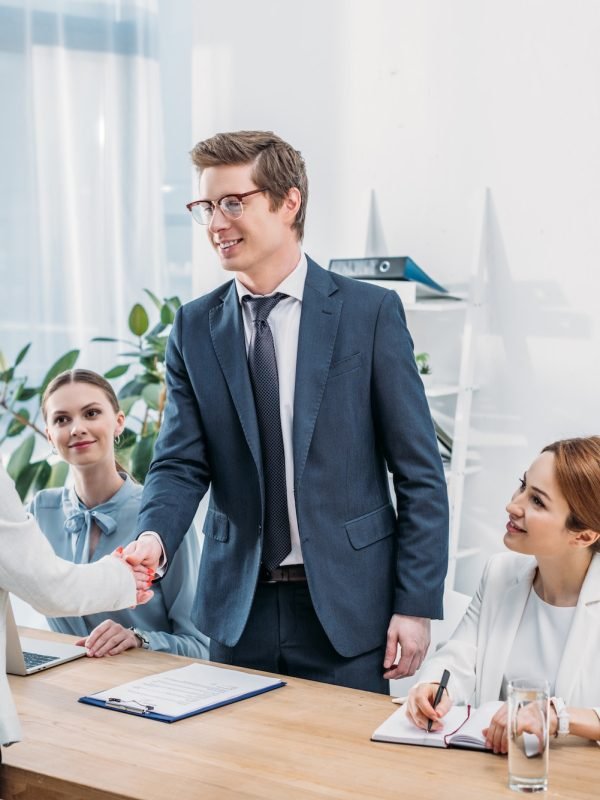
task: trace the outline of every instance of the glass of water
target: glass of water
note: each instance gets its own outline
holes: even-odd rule
[[[547,681],[521,678],[508,682],[508,761],[509,787],[514,790],[524,792],[547,791],[548,781],[548,751],[549,685]]]

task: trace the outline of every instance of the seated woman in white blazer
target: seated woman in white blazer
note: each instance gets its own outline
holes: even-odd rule
[[[6,612],[9,592],[13,592],[45,615],[77,615],[122,608],[145,602],[151,598],[150,579],[146,570],[134,570],[120,557],[108,556],[95,564],[77,565],[58,558],[32,516],[26,513],[12,482],[0,463],[0,745],[13,743],[22,737],[5,672],[6,654]]]
[[[509,516],[503,543],[513,552],[500,554],[489,560],[477,592],[451,639],[425,662],[419,674],[419,683],[409,692],[407,715],[421,728],[431,719],[435,731],[453,703],[480,705],[489,700],[506,700],[506,682],[518,677],[547,679],[553,696],[548,724],[550,737],[569,733],[596,740],[600,740],[600,680],[597,673],[600,660],[600,436],[559,441],[545,448],[522,479],[506,510]],[[484,732],[488,745],[496,752],[507,752],[507,712],[505,703]],[[451,672],[447,693],[434,711],[432,704],[444,668]]]

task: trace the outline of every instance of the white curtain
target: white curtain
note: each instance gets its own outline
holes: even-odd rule
[[[0,135],[0,349],[11,359],[27,341],[35,342],[27,361],[30,374],[43,374],[56,357],[72,347],[84,348],[80,364],[101,370],[111,365],[114,354],[107,345],[88,344],[93,336],[125,336],[128,310],[147,287],[160,296],[164,287],[164,222],[162,200],[163,148],[159,74],[157,9],[155,0],[105,0],[77,2],[70,0],[0,0],[0,96],[2,100]]]

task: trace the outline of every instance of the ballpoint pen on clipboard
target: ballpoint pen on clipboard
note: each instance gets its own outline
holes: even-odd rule
[[[154,705],[147,705],[135,700],[122,700],[121,698],[113,697],[109,697],[105,702],[105,706],[114,709],[126,711],[137,714],[144,715],[154,711],[155,707]]]

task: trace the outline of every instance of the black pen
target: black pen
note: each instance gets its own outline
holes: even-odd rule
[[[433,709],[438,705],[442,698],[444,690],[446,689],[450,674],[448,670],[444,668],[443,674],[436,693],[433,703]],[[427,725],[427,732],[431,732],[431,728],[433,723],[433,719],[429,719]]]

